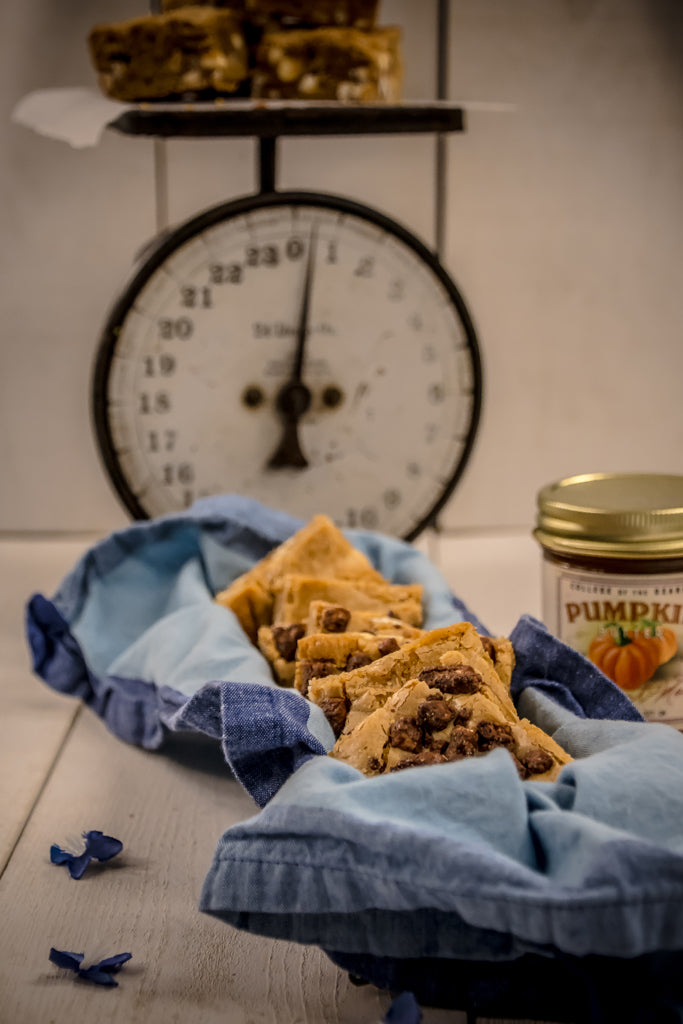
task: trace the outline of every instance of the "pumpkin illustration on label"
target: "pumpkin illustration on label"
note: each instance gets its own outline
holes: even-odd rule
[[[651,678],[659,665],[659,654],[654,644],[647,638],[637,635],[630,636],[620,624],[608,624],[594,639],[589,646],[588,655],[591,661],[623,690],[634,690]]]
[[[589,659],[623,690],[635,690],[652,678],[659,666],[672,658],[678,648],[675,632],[652,620],[642,620],[638,628],[625,630],[620,623],[607,623],[591,642],[587,651]]]
[[[659,654],[659,664],[661,665],[667,662],[676,654],[678,645],[676,633],[670,628],[662,625],[657,621],[650,619],[642,619],[640,625],[640,630],[646,637],[650,639],[656,644]]]

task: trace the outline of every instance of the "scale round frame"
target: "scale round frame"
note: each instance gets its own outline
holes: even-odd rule
[[[428,511],[402,538],[411,542],[427,527],[434,524],[438,514],[453,492],[466,466],[474,444],[481,412],[483,385],[480,350],[474,325],[462,295],[433,252],[404,226],[377,210],[347,198],[328,193],[289,190],[247,196],[211,207],[158,237],[141,255],[129,279],[109,312],[99,343],[93,372],[91,413],[99,453],[107,473],[120,499],[134,520],[150,519],[150,514],[139,501],[123,471],[116,452],[108,416],[108,381],[119,335],[128,314],[142,289],[157,270],[172,254],[194,236],[219,223],[266,207],[289,206],[318,207],[352,215],[367,221],[399,239],[421,259],[445,288],[464,332],[472,370],[472,403],[468,426],[457,461],[437,500]]]

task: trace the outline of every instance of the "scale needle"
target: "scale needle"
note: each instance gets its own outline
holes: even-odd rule
[[[277,448],[267,464],[269,468],[306,468],[309,464],[301,448],[298,429],[300,420],[310,407],[311,399],[310,389],[303,383],[303,371],[308,334],[316,243],[316,228],[315,223],[311,229],[297,331],[296,346],[290,378],[277,395],[276,406],[282,418],[283,433]]]

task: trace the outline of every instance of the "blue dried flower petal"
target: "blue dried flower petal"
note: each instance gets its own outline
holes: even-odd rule
[[[50,848],[50,859],[53,864],[63,864],[73,859],[73,855],[64,850],[54,843]]]
[[[104,835],[101,831],[95,831],[84,832],[84,837],[86,844],[85,852],[98,861],[106,861],[117,855],[122,850],[123,846],[121,841],[113,837]]]
[[[49,960],[57,966],[61,968],[75,970],[77,973],[85,954],[58,950],[53,947],[50,949]]]
[[[80,854],[76,855],[54,844],[50,848],[50,858],[52,863],[59,864],[66,864],[72,878],[80,880],[91,860],[106,861],[118,854],[123,848],[122,842],[114,837],[104,835],[101,831],[94,830],[82,834],[85,841],[85,850]]]
[[[419,1024],[422,1020],[422,1014],[419,1005],[411,992],[403,992],[393,1001],[384,1019],[383,1024]]]
[[[132,954],[128,952],[119,954],[103,959],[95,966],[104,971],[115,973],[119,971],[125,962],[126,962],[132,958]]]
[[[86,968],[81,968],[80,964],[84,958],[84,954],[62,951],[51,948],[49,956],[50,961],[59,967],[72,970],[82,979],[97,984],[108,986],[117,986],[118,984],[112,976],[119,971],[123,964],[133,957],[131,953],[116,954]]]
[[[77,856],[72,857],[67,866],[70,874],[72,878],[77,879],[81,878],[90,862],[91,858],[87,852],[85,852]]]
[[[79,970],[79,976],[85,980],[91,981],[97,984],[108,986],[117,986],[118,982],[111,976],[118,972],[123,964],[133,957],[131,953],[122,953],[104,959],[88,968]]]

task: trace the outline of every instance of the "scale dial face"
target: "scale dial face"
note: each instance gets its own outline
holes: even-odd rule
[[[413,540],[451,494],[469,456],[478,422],[481,399],[481,368],[476,338],[467,309],[452,280],[422,243],[397,223],[358,203],[321,194],[284,192],[240,200],[206,211],[164,237],[138,268],[112,309],[101,340],[94,376],[93,411],[98,443],[107,471],[123,503],[136,519],[182,510],[202,496],[236,492],[305,519],[324,511],[341,527],[362,527]]]

